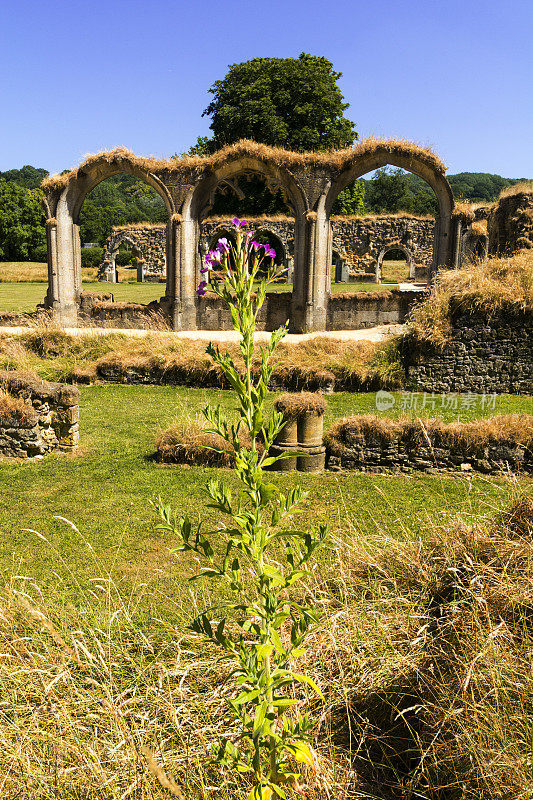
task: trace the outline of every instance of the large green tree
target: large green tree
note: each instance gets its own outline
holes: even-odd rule
[[[21,261],[32,260],[35,256],[37,251],[42,250],[46,242],[43,211],[41,207],[41,192],[36,189],[28,189],[13,182],[9,182],[0,178],[0,260],[7,261]]]
[[[211,118],[212,138],[199,139],[195,152],[211,152],[244,138],[297,151],[338,149],[352,145],[357,138],[354,123],[343,115],[348,106],[337,83],[342,74],[334,71],[332,63],[324,57],[303,53],[297,58],[257,58],[241,63],[231,65],[225,77],[215,82],[209,91],[214,97],[202,115]]]
[[[303,53],[297,58],[257,58],[238,64],[231,65],[225,77],[215,82],[210,90],[214,98],[202,115],[211,117],[212,137],[199,137],[196,144],[189,153],[205,155],[244,138],[297,151],[309,151],[336,149],[351,146],[357,138],[354,123],[343,115],[348,106],[337,83],[342,74],[334,71],[332,63],[326,58]],[[280,193],[271,194],[257,176],[238,181],[244,197],[238,198],[232,193],[217,193],[212,210],[213,214],[272,214],[288,212]],[[334,209],[335,213],[364,213],[363,188],[356,183],[345,190]]]

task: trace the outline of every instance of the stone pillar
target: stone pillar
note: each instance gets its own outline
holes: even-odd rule
[[[329,300],[328,277],[328,268],[331,258],[331,235],[330,224],[323,206],[322,197],[318,212],[308,212],[295,220],[295,266],[290,326],[292,332],[303,333],[325,330],[326,326],[327,306]]]
[[[273,456],[285,454],[285,458],[281,459],[271,467],[275,470],[288,471],[296,469],[305,472],[319,472],[324,469],[325,461],[325,448],[323,444],[323,417],[326,407],[326,402],[320,394],[304,392],[283,395],[276,400],[274,406],[276,410],[283,415],[284,425],[269,453]]]
[[[180,214],[174,214],[169,223],[169,234],[167,238],[167,295],[171,301],[172,326],[174,330],[196,330],[197,326],[196,317],[196,291],[199,281],[198,277],[199,269],[197,262],[199,258],[198,251],[199,225],[194,219],[183,219]]]
[[[79,265],[79,229],[73,222],[66,198],[62,196],[58,202],[55,232],[55,236],[50,236],[49,243],[50,249],[48,253],[49,274],[55,270],[55,276],[52,275],[55,293],[53,299],[52,306],[54,318],[60,325],[71,327],[77,327],[78,303],[79,291],[76,286],[80,283],[81,269]]]
[[[51,218],[46,220],[47,256],[48,286],[46,297],[46,307],[54,309],[54,303],[58,303],[58,289],[57,266],[57,224],[55,218]]]

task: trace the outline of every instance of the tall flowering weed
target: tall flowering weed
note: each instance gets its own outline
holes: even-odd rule
[[[257,316],[264,302],[268,286],[280,276],[282,269],[274,265],[275,250],[255,241],[244,220],[234,219],[235,245],[222,238],[206,256],[197,293],[203,295],[208,285],[229,306],[234,328],[240,335],[240,350],[245,368],[239,370],[229,354],[210,342],[207,352],[228,379],[237,399],[238,421],[230,422],[219,405],[204,408],[210,431],[231,445],[235,452],[235,469],[242,488],[235,497],[225,482],[214,476],[206,483],[207,507],[221,521],[193,523],[188,516],[178,516],[169,505],[157,503],[162,528],[173,533],[179,542],[174,552],[193,552],[202,566],[192,580],[203,578],[225,583],[232,591],[232,601],[202,613],[191,623],[192,630],[221,649],[223,656],[234,662],[232,695],[228,702],[237,733],[213,744],[213,758],[231,771],[235,783],[252,785],[246,800],[292,797],[304,791],[297,763],[314,766],[314,754],[310,744],[313,726],[307,715],[300,714],[294,685],[306,683],[321,697],[320,691],[310,678],[296,671],[295,662],[305,654],[304,641],[310,629],[319,622],[315,610],[291,597],[293,588],[305,580],[309,561],[328,533],[325,526],[303,531],[285,527],[306,494],[298,485],[284,495],[264,472],[280,458],[269,455],[269,449],[283,426],[283,416],[275,411],[267,418],[264,409],[268,383],[273,370],[272,357],[287,328],[281,326],[260,349],[260,369],[253,380],[252,367]]]

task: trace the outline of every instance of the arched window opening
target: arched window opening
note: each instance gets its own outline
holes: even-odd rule
[[[200,224],[213,222],[222,216],[224,222],[236,218],[248,220],[247,231],[255,231],[255,239],[262,244],[268,244],[276,253],[274,264],[286,267],[286,274],[277,282],[276,291],[292,291],[293,265],[293,257],[289,253],[289,241],[294,242],[294,211],[292,205],[292,198],[288,197],[287,187],[282,188],[277,177],[265,174],[248,162],[244,165],[238,163],[226,165],[224,173],[220,176],[212,175],[206,180],[205,188],[200,186],[195,197],[196,209],[201,208]],[[281,223],[281,227],[288,222],[291,229],[290,235],[285,235],[286,242],[270,229],[263,227],[265,221]],[[214,246],[222,234],[234,242],[234,235],[230,229],[219,228],[209,241],[209,250]],[[200,237],[200,256],[205,248],[205,238]],[[216,271],[212,275],[216,279]]]
[[[450,223],[453,206],[453,195],[443,173],[422,158],[386,148],[378,148],[342,172],[333,183],[326,200],[326,212],[330,218],[337,199],[343,191],[357,181],[364,186],[365,215],[349,216],[350,232],[343,244],[346,251],[351,288],[356,291],[363,287],[356,282],[367,278],[365,289],[371,291],[382,288],[375,284],[382,281],[389,285],[408,283],[427,283],[438,267],[448,265],[451,251]],[[334,217],[336,228],[342,226],[342,215]],[[331,281],[336,279],[336,266],[331,266]]]
[[[160,235],[161,241],[151,242],[151,228],[158,228],[160,233],[162,224],[167,222],[169,214],[163,197],[151,185],[129,173],[123,172],[105,178],[92,187],[81,199],[73,216],[78,229],[81,246],[81,290],[102,291],[102,281],[117,284],[112,290],[116,301],[127,300],[146,304],[161,297],[161,288],[156,283],[166,278],[166,259],[164,233]],[[98,275],[94,275],[94,264],[88,265],[84,252],[87,241],[93,244],[92,250],[99,254]],[[128,231],[122,232],[121,228],[131,229],[131,238]]]

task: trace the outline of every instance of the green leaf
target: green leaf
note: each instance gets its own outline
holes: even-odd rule
[[[262,733],[264,723],[268,706],[266,701],[257,706],[255,714],[252,732],[252,738],[254,739]]]
[[[324,702],[325,699],[321,691],[313,680],[309,677],[305,675],[296,673],[291,673],[293,679],[300,683],[305,683],[309,685]]]
[[[312,752],[308,745],[302,742],[296,742],[285,746],[294,756],[297,761],[304,763],[313,768],[314,764]]]

